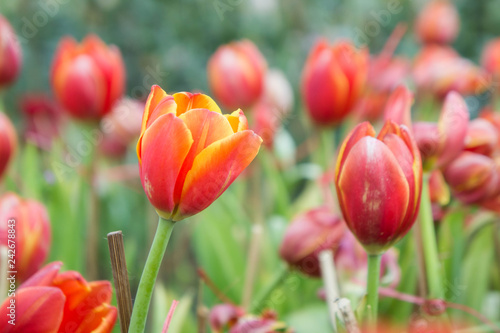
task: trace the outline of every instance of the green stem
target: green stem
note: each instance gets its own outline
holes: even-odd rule
[[[424,253],[428,291],[428,298],[444,298],[443,290],[442,286],[443,286],[438,256],[438,252],[430,199],[429,190],[429,175],[424,173],[422,188],[421,200],[419,217],[422,239],[422,245]]]
[[[320,134],[322,150],[322,155],[320,161],[322,162],[322,166],[324,169],[324,171],[328,171],[330,165],[335,154],[334,148],[333,137],[333,131],[330,129],[320,129]]]
[[[136,295],[129,328],[129,333],[144,333],[150,302],[158,273],[164,254],[172,232],[175,223],[174,221],[166,220],[160,217],[156,233],[146,262]]]
[[[253,313],[260,309],[264,304],[270,297],[273,291],[277,289],[287,278],[290,271],[288,266],[283,266],[277,271],[270,284],[258,294],[256,298],[252,303],[249,308],[249,313]]]
[[[370,326],[375,327],[377,323],[378,303],[378,293],[380,272],[381,256],[380,254],[374,255],[369,253],[368,258],[368,266],[367,289],[367,298],[368,320]]]

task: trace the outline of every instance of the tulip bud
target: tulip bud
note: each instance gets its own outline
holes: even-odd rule
[[[16,247],[16,262],[17,278],[20,282],[25,280],[37,271],[46,259],[50,250],[51,238],[51,229],[47,211],[41,203],[33,200],[24,200],[12,193],[7,193],[0,198],[0,221],[14,220],[15,237]],[[8,246],[8,226],[6,222],[0,225],[0,244]]]
[[[460,156],[453,161],[444,171],[444,176],[452,191],[455,197],[464,203],[468,204],[477,203],[490,199],[496,195],[500,189],[500,170],[493,159],[486,156],[475,153],[467,152],[463,152]]]
[[[0,88],[4,87],[14,82],[20,71],[22,63],[22,56],[19,42],[9,22],[0,14]]]
[[[59,106],[50,98],[43,94],[37,94],[24,96],[21,103],[21,109],[26,119],[26,125],[24,135],[27,140],[35,144],[40,148],[48,150],[51,148],[52,141],[59,136],[61,127],[63,126],[64,122],[62,111]]]
[[[0,180],[2,179],[4,174],[5,174],[9,164],[12,159],[17,148],[17,140],[16,133],[14,127],[9,119],[5,114],[0,111]]]
[[[373,128],[368,122],[362,123],[355,127],[342,144],[337,161],[335,176],[335,183],[340,206],[348,227],[369,254],[381,254],[404,236],[412,226],[417,216],[420,200],[422,181],[422,171],[420,155],[416,143],[407,127],[388,120],[377,137]]]
[[[465,150],[472,152],[489,156],[491,156],[498,147],[499,138],[499,134],[495,126],[488,121],[480,118],[477,118],[469,122],[466,139],[465,140]]]
[[[72,37],[67,37],[61,40],[55,55],[51,73],[52,88],[57,99],[69,114],[78,120],[99,120],[106,114],[110,112],[114,104],[123,94],[125,86],[125,68],[121,54],[117,47],[105,45],[96,35],[88,35],[80,45]]]
[[[423,43],[431,43],[448,44],[454,41],[458,34],[460,26],[460,21],[458,13],[453,3],[447,0],[433,0],[427,4],[417,17],[416,26],[416,31],[418,39]]]
[[[497,38],[490,41],[484,48],[482,54],[481,63],[483,68],[489,73],[493,75],[496,79],[500,79],[500,38]]]
[[[345,229],[340,217],[332,213],[329,207],[323,206],[308,211],[296,217],[287,229],[280,247],[280,256],[290,265],[296,268],[305,274],[314,277],[321,277],[318,255],[322,250],[329,249],[335,251],[338,246]]]
[[[411,115],[411,107],[413,103],[413,94],[403,85],[396,88],[389,97],[385,106],[384,113],[384,121],[391,120],[398,124],[406,125],[410,130],[412,128]]]
[[[162,218],[177,221],[198,213],[206,208],[217,199],[257,155],[262,139],[248,128],[247,121],[242,111],[238,110],[229,115],[222,115],[218,106],[210,97],[201,94],[177,93],[172,96],[168,95],[158,86],[153,86],[145,106],[140,137],[137,146],[137,153],[142,184],[148,199]]]
[[[218,333],[223,332],[227,329],[229,329],[236,324],[240,317],[242,317],[245,313],[242,309],[238,307],[231,304],[220,304],[213,307],[210,312],[209,319],[210,325],[213,330]]]
[[[130,143],[139,137],[141,130],[141,123],[142,113],[144,109],[144,104],[136,100],[125,98],[116,103],[111,112],[105,116],[101,122],[101,129],[104,134],[103,140],[100,146],[101,151],[107,156],[119,158],[124,156]]]
[[[469,115],[466,103],[460,95],[452,92],[447,95],[440,116],[438,123],[420,122],[416,122],[413,127],[413,132],[422,157],[424,170],[428,171],[437,168],[444,167],[460,154],[463,149],[469,119]]]
[[[338,124],[348,115],[358,101],[365,85],[368,63],[368,53],[366,49],[358,50],[349,42],[342,42],[329,46],[326,41],[322,40],[314,46],[307,59],[303,71],[301,85],[302,95],[310,117],[317,125],[328,126]]]
[[[239,108],[247,108],[252,106],[262,94],[264,85],[264,77],[267,66],[266,61],[256,46],[250,40],[243,40],[241,41],[233,42],[226,45],[220,46],[210,59],[207,67],[209,84],[216,100],[222,104],[227,110],[233,110]]]

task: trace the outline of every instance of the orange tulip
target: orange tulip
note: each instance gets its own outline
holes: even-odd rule
[[[436,0],[429,2],[419,14],[416,23],[416,33],[419,40],[423,43],[435,43],[448,44],[454,41],[458,34],[460,26],[460,22],[459,15],[454,5],[449,0]]]
[[[264,77],[267,66],[266,61],[256,46],[250,40],[243,40],[241,41],[233,42],[226,45],[220,46],[210,59],[207,68],[209,85],[217,101],[221,103],[226,109],[233,110],[239,107],[247,108],[253,105],[262,94],[264,85]]]
[[[0,321],[0,331],[12,333],[30,332],[35,333],[55,333],[59,332],[72,333],[82,333],[86,332],[107,333],[112,331],[117,317],[117,309],[110,305],[112,294],[111,284],[107,281],[87,282],[78,272],[72,271],[59,273],[62,262],[53,262],[40,270],[16,290],[16,297],[9,297],[3,302],[0,314],[4,318],[8,317],[8,306],[14,298],[16,306],[16,325],[11,325],[5,320]]]
[[[359,51],[349,42],[342,42],[329,46],[325,40],[321,40],[313,48],[306,61],[302,76],[301,87],[302,95],[310,117],[316,124],[326,126],[338,124],[348,115],[358,101],[365,86],[368,63],[368,52],[364,49]]]
[[[406,234],[412,226],[416,218],[419,208],[422,185],[422,169],[420,155],[416,143],[407,127],[388,120],[377,137],[373,128],[369,123],[365,122],[355,127],[342,144],[337,161],[335,180],[339,202],[345,220],[349,228],[369,254],[381,254]]]
[[[5,221],[13,219],[15,222],[15,241],[16,247],[15,256],[17,275],[17,280],[21,282],[25,280],[36,272],[47,258],[50,249],[51,239],[51,229],[47,211],[41,203],[33,200],[24,200],[12,193],[7,193],[0,198],[0,220]],[[8,236],[7,223],[0,224],[0,244],[8,246]]]
[[[71,37],[64,38],[59,44],[54,60],[51,72],[51,80],[54,93],[60,103],[74,118],[85,120],[99,120],[110,111],[113,105],[123,94],[125,83],[125,67],[119,50],[114,46],[107,46],[96,36],[89,34],[80,45]]]
[[[9,22],[0,14],[0,88],[10,84],[16,79],[20,71],[22,63],[22,58],[20,44]]]
[[[16,132],[11,122],[8,117],[0,111],[0,181],[6,171],[9,164],[12,159],[15,152],[17,148],[17,141]]]
[[[141,180],[147,197],[162,219],[178,221],[202,211],[218,198],[255,157],[259,150],[262,139],[252,131],[247,129],[247,121],[242,111],[238,110],[229,115],[222,115],[218,106],[211,98],[203,94],[177,93],[172,96],[168,95],[158,86],[153,86],[145,107],[140,138],[137,145],[137,153],[139,161]]]

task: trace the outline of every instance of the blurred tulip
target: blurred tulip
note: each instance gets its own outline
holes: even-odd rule
[[[487,75],[478,67],[471,62],[459,56],[454,50],[449,47],[434,45],[424,47],[416,57],[413,69],[413,77],[420,92],[432,94],[441,99],[451,91],[455,91],[463,95],[476,95],[488,90],[491,83]]]
[[[4,87],[14,82],[20,72],[22,63],[22,57],[20,44],[9,22],[0,14],[0,88]]]
[[[168,95],[158,86],[153,86],[145,107],[140,137],[137,146],[141,180],[147,197],[158,213],[164,219],[178,221],[198,213],[206,208],[223,193],[236,178],[250,163],[258,153],[262,139],[252,131],[247,129],[247,121],[242,111],[238,110],[229,115],[222,115],[220,109],[210,97],[201,94],[177,93],[172,96]]]
[[[37,271],[47,258],[50,249],[51,241],[51,226],[46,208],[39,202],[32,200],[24,200],[12,193],[8,193],[0,197],[0,221],[15,220],[15,231],[16,252],[15,250],[17,277],[18,281],[24,281]],[[0,244],[8,246],[8,227],[6,222],[0,225]]]
[[[104,135],[100,147],[101,151],[107,156],[117,158],[123,157],[125,154],[130,143],[138,138],[141,132],[141,123],[142,113],[144,109],[144,104],[136,100],[128,98],[124,98],[117,102],[110,113],[104,117],[101,123],[101,129]]]
[[[264,77],[267,66],[265,59],[255,45],[250,40],[243,40],[230,43],[219,47],[209,61],[207,67],[209,85],[217,101],[227,109],[233,110],[239,107],[244,108],[251,107],[259,98],[263,92],[264,84]]]
[[[427,3],[423,9],[418,15],[416,23],[416,33],[419,40],[423,43],[432,43],[449,44],[454,41],[458,34],[460,26],[460,20],[459,15],[453,3],[447,0],[434,0]]]
[[[432,209],[433,217],[433,221],[440,221],[444,216],[445,210],[444,212],[443,206],[446,206],[450,201],[450,191],[448,186],[441,171],[436,169],[430,173],[429,182],[429,192]]]
[[[420,155],[416,143],[407,127],[388,120],[377,137],[372,126],[367,122],[357,125],[343,142],[338,156],[335,177],[336,188],[340,206],[347,225],[369,254],[379,254],[385,251],[407,233],[415,221],[419,207],[422,184],[422,171]]]
[[[451,92],[447,96],[444,102],[438,123],[422,122],[416,122],[413,126],[413,132],[422,157],[423,165],[424,170],[429,171],[435,168],[439,168],[444,167],[460,154],[463,149],[466,135],[469,118],[468,108],[463,98],[455,92]]]
[[[7,170],[8,166],[14,155],[17,148],[17,138],[15,129],[8,117],[0,110],[0,181]]]
[[[16,309],[16,325],[9,325],[5,319],[0,322],[0,331],[12,333],[28,332],[32,333],[63,332],[67,333],[88,332],[110,333],[116,321],[117,313],[116,308],[110,305],[112,294],[111,284],[107,281],[87,282],[78,272],[70,271],[59,273],[62,262],[53,262],[40,270],[17,288],[15,297]],[[7,298],[2,305],[1,314],[5,317],[3,312],[7,310],[7,306],[13,298]]]
[[[27,140],[35,144],[40,148],[47,150],[51,149],[52,140],[58,137],[64,122],[62,111],[59,106],[49,97],[43,94],[24,95],[21,102],[21,109],[26,119],[26,126],[24,135]]]
[[[318,125],[327,126],[338,124],[351,112],[358,101],[365,86],[368,68],[368,53],[366,49],[358,50],[349,42],[339,42],[330,47],[325,40],[321,40],[312,49],[307,59],[303,70],[301,88],[303,99],[312,120]]]
[[[487,43],[483,50],[482,55],[481,62],[482,66],[486,71],[494,76],[497,80],[500,79],[500,37],[494,39]]]
[[[329,207],[323,206],[308,211],[294,218],[286,231],[280,247],[280,256],[290,265],[307,275],[314,277],[321,277],[318,255],[321,251],[327,249],[336,250],[345,231],[345,227],[340,217],[333,213]]]
[[[230,304],[220,304],[213,307],[210,312],[209,318],[210,326],[214,332],[219,333],[225,332],[228,328],[229,329],[236,324],[240,317],[244,316],[245,314],[244,310],[234,305]]]
[[[452,191],[453,195],[462,202],[467,204],[478,203],[493,198],[500,190],[500,169],[493,159],[483,155],[470,152],[463,152],[460,156],[453,161],[444,171],[444,176]]]
[[[487,110],[483,110],[479,115],[479,118],[487,120],[489,122],[494,126],[496,130],[498,135],[498,139],[497,148],[500,148],[500,112],[495,112],[491,110],[485,109]]]
[[[492,123],[487,120],[479,118],[477,118],[469,122],[466,139],[465,140],[465,150],[485,155],[490,156],[492,155],[494,151],[500,148],[498,145],[499,139],[499,135],[498,131]]]
[[[384,120],[386,121],[391,120],[398,124],[404,125],[411,129],[412,129],[411,114],[411,107],[413,103],[413,94],[403,85],[396,88],[389,97],[385,106],[384,111]]]
[[[496,195],[491,198],[486,200],[481,203],[481,206],[486,209],[500,214],[500,194]]]
[[[121,54],[117,47],[105,45],[96,35],[88,35],[80,45],[72,37],[67,37],[61,40],[55,55],[51,72],[51,81],[53,90],[57,99],[68,113],[75,118],[82,120],[99,120],[106,114],[110,112],[115,102],[122,97],[125,86],[125,68]]]

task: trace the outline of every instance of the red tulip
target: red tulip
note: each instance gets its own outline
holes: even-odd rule
[[[242,111],[238,110],[229,115],[222,115],[219,108],[211,98],[203,94],[177,93],[172,96],[168,95],[158,86],[153,86],[145,107],[140,138],[137,147],[141,180],[148,199],[162,218],[177,221],[193,215],[205,209],[220,196],[257,155],[262,139],[252,131],[247,129],[247,121]]]
[[[12,193],[7,193],[0,198],[0,218],[2,221],[15,220],[15,259],[18,281],[24,281],[36,272],[47,258],[50,249],[51,239],[51,228],[48,214],[44,206],[39,202],[32,200],[24,200]],[[6,222],[0,225],[0,244],[8,246],[8,226]]]
[[[464,147],[464,143],[467,131],[469,115],[466,103],[459,94],[453,92],[448,94],[445,100],[438,123],[420,122],[416,122],[413,126],[413,130],[415,138],[421,153],[424,169],[429,171],[435,168],[439,168],[444,167],[460,154]]]
[[[422,181],[422,171],[420,155],[416,143],[407,127],[388,120],[377,137],[374,129],[369,123],[365,122],[356,126],[343,142],[338,156],[335,177],[336,188],[340,206],[347,225],[369,254],[379,254],[385,251],[407,233],[415,221],[418,211],[420,200]]]
[[[469,122],[467,134],[465,141],[465,150],[485,155],[490,156],[492,155],[494,151],[500,148],[498,145],[500,139],[498,131],[492,123],[485,119],[477,118]]]
[[[454,41],[458,34],[460,26],[460,21],[458,13],[452,2],[447,0],[435,0],[428,3],[420,13],[418,16],[416,23],[416,31],[418,39],[423,43],[435,43],[448,44]]]
[[[14,127],[8,117],[0,111],[0,181],[5,173],[10,162],[13,158],[15,152],[17,148],[17,140],[16,133]]]
[[[500,114],[499,112],[495,112],[491,110],[485,109],[487,110],[483,110],[479,115],[479,118],[484,119],[491,123],[495,128],[498,134],[498,139],[497,148],[499,148],[500,146]]]
[[[16,309],[16,325],[11,325],[5,320],[0,321],[0,331],[12,333],[28,332],[33,333],[55,333],[59,332],[72,333],[88,332],[105,333],[111,332],[116,321],[117,313],[116,308],[110,305],[112,294],[111,284],[107,281],[87,282],[78,272],[72,271],[59,273],[62,263],[54,262],[44,267],[20,286],[16,291],[16,298],[10,297],[5,300],[0,311],[3,319],[7,316],[8,306],[15,298]]]
[[[451,189],[454,196],[461,201],[467,204],[478,203],[491,199],[497,195],[500,191],[500,167],[496,164],[494,160],[486,156],[475,153],[467,152],[463,152],[460,156],[453,161],[446,169],[444,173],[445,178]]]
[[[338,124],[348,115],[358,101],[365,86],[368,64],[368,53],[365,49],[358,51],[350,42],[342,42],[329,46],[326,41],[322,40],[314,46],[310,53],[304,67],[301,84],[302,95],[310,117],[316,124],[326,126]]]
[[[233,110],[239,107],[247,108],[253,105],[262,94],[264,85],[264,77],[267,66],[266,61],[256,46],[250,40],[242,40],[219,47],[209,61],[207,68],[209,85],[217,101],[221,103],[226,109]]]
[[[345,232],[345,227],[340,217],[332,213],[330,208],[324,206],[307,211],[294,219],[287,230],[282,241],[280,249],[280,256],[290,265],[296,268],[305,274],[314,277],[320,277],[321,275],[318,256],[321,251],[327,249],[332,249],[334,252],[339,245],[341,237]]]
[[[9,22],[0,14],[0,88],[8,85],[14,82],[20,71],[22,63],[22,57],[20,44]]]
[[[97,36],[89,35],[79,44],[71,37],[64,38],[59,44],[54,60],[51,72],[51,80],[54,93],[61,104],[73,117],[83,120],[99,120],[112,109],[113,105],[123,94],[125,83],[125,67],[119,50],[114,46],[107,46]]]
[[[410,129],[412,128],[411,115],[411,107],[413,103],[413,94],[403,85],[396,88],[389,97],[385,106],[384,113],[384,121],[391,120],[398,124],[402,124],[406,126]]]
[[[497,38],[490,41],[484,48],[482,54],[481,63],[483,68],[489,73],[493,75],[498,79],[500,78],[500,38]]]

